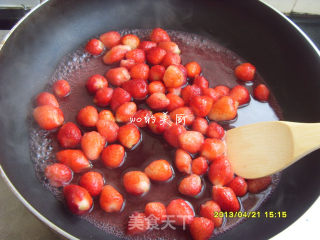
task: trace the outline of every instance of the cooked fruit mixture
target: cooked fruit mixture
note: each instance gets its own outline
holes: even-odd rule
[[[236,121],[239,108],[250,106],[250,91],[258,101],[267,102],[270,96],[269,88],[263,83],[255,83],[257,74],[255,66],[250,63],[239,63],[234,66],[232,73],[238,84],[231,87],[224,85],[217,85],[206,76],[205,68],[195,59],[184,60],[183,51],[165,30],[157,27],[150,32],[148,37],[130,33],[124,34],[114,31],[102,34],[99,38],[89,40],[83,50],[89,61],[102,61],[99,66],[105,66],[105,72],[97,71],[86,79],[86,83],[76,88],[65,79],[56,80],[50,90],[37,94],[33,116],[39,127],[34,130],[41,133],[47,139],[53,139],[53,147],[45,150],[52,152],[51,159],[42,159],[45,177],[50,185],[58,191],[61,189],[66,206],[72,213],[94,219],[95,223],[105,219],[102,224],[115,224],[109,229],[118,227],[123,232],[123,217],[117,219],[115,215],[126,215],[126,234],[140,236],[147,233],[149,238],[155,238],[153,232],[162,238],[174,238],[172,231],[177,231],[181,238],[206,239],[226,229],[230,220],[218,217],[214,214],[221,211],[228,212],[249,211],[254,204],[242,203],[242,199],[248,201],[252,195],[270,189],[273,180],[271,176],[260,179],[247,180],[235,175],[226,155],[227,146],[224,141],[225,131],[228,124]],[[91,100],[74,111],[83,102],[83,98]],[[148,152],[142,152],[143,145],[148,146]],[[87,71],[92,72],[95,67],[93,63]],[[86,93],[79,92],[79,88],[86,88]],[[156,144],[148,145],[149,138]],[[72,108],[78,97],[79,103]],[[152,189],[162,189],[156,193]],[[218,61],[225,61],[222,57]]]

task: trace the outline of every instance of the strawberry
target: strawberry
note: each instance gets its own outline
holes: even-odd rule
[[[236,101],[241,105],[247,104],[250,100],[250,95],[248,90],[244,86],[238,85],[231,89],[229,96],[235,101]]]
[[[201,175],[205,174],[208,170],[208,165],[207,160],[203,157],[199,157],[195,159],[192,162],[192,171],[194,174]]]
[[[198,132],[194,131],[187,131],[187,132],[180,134],[178,138],[180,148],[192,154],[199,152],[204,141],[204,138],[202,134]]]
[[[157,43],[150,41],[143,41],[139,44],[138,48],[143,50],[146,51],[151,49],[157,46]]]
[[[224,142],[219,139],[212,138],[209,138],[205,139],[201,147],[200,154],[204,157],[210,162],[222,156],[223,156],[226,151],[226,147],[224,143]]]
[[[105,140],[103,136],[101,136],[98,132],[94,131],[90,131],[92,132],[86,132],[83,136],[81,140],[81,148],[85,155],[89,160],[96,160],[99,158],[101,151],[102,151],[105,144]]]
[[[118,144],[112,144],[103,149],[101,157],[102,161],[106,167],[112,168],[116,168],[121,166],[124,162],[125,157],[126,155],[125,150],[123,146]]]
[[[101,110],[103,111],[99,112],[98,117],[99,120],[106,120],[110,121],[115,122],[115,118],[113,114],[110,110]]]
[[[246,181],[241,177],[237,176],[226,186],[230,187],[233,190],[236,195],[236,196],[240,197],[244,196],[247,192],[247,188],[248,188]]]
[[[144,170],[145,174],[152,180],[157,181],[166,181],[170,179],[172,177],[173,173],[172,168],[168,161],[161,159],[160,160],[156,160],[150,163]]]
[[[47,130],[51,130],[56,128],[62,125],[64,121],[64,117],[63,113],[60,109],[55,107],[51,105],[43,105],[36,107],[33,111],[33,116],[35,120],[41,128]]]
[[[129,171],[123,175],[123,184],[127,192],[134,195],[142,195],[149,191],[150,187],[150,181],[147,175],[144,173],[140,171]]]
[[[56,98],[53,94],[46,92],[42,92],[36,96],[36,102],[37,106],[50,105],[54,107],[59,108],[59,104]]]
[[[211,109],[213,104],[213,100],[210,97],[206,96],[196,96],[194,97],[193,97],[190,103],[190,107],[196,116],[201,117],[205,117],[209,113]]]
[[[125,125],[124,125],[119,128],[118,139],[121,144],[125,147],[129,149],[132,149],[135,145],[139,143],[141,136],[139,130],[134,124],[130,123]]]
[[[259,84],[254,90],[254,97],[258,100],[262,102],[264,102],[268,101],[270,93],[269,89],[263,84]]]
[[[150,37],[151,41],[158,43],[161,42],[166,42],[171,41],[169,36],[167,32],[161,28],[154,28],[151,33]]]
[[[174,225],[181,226],[185,224],[188,225],[193,221],[195,215],[190,203],[182,199],[174,199],[176,200],[172,200],[168,205],[166,209],[167,211],[167,216],[171,216],[170,220],[172,220]]]
[[[163,78],[164,83],[166,87],[175,88],[180,87],[185,84],[186,80],[186,77],[183,72],[179,66],[180,65],[171,65],[166,68]]]
[[[240,210],[240,205],[238,200],[235,194],[231,188],[227,187],[217,186],[213,186],[212,191],[212,195],[213,201],[215,201],[221,208],[224,211],[236,212]]]
[[[69,95],[71,90],[71,88],[69,84],[66,80],[61,79],[61,80],[56,81],[53,85],[53,91],[56,96],[60,98],[63,98]]]
[[[91,171],[84,173],[81,177],[79,181],[79,185],[86,189],[89,193],[90,195],[94,197],[98,196],[101,192],[104,184],[104,180],[102,175],[99,173],[94,171]]]
[[[193,239],[194,240],[208,240],[212,235],[214,230],[214,226],[215,226],[213,221],[209,219],[202,217],[195,217],[191,224],[190,225],[190,232]]]
[[[121,39],[121,44],[130,46],[131,49],[135,49],[139,46],[140,42],[140,40],[136,35],[130,34],[128,34],[124,36]]]
[[[167,216],[166,215],[166,208],[164,204],[160,202],[150,202],[146,204],[145,209],[144,211],[147,217],[152,216],[156,218],[157,220],[157,224],[161,224],[165,221],[166,221]]]
[[[120,61],[120,67],[124,67],[129,70],[134,66],[136,65],[136,62],[134,60],[130,59],[124,59]]]
[[[139,63],[130,68],[130,75],[132,79],[140,79],[147,80],[149,76],[149,72],[150,70],[148,65],[144,63]]]
[[[104,137],[107,143],[112,143],[116,141],[118,137],[119,127],[114,121],[99,119],[96,125],[98,131],[100,135]]]
[[[72,184],[65,186],[63,190],[63,194],[66,201],[66,203],[70,211],[74,214],[81,215],[91,210],[92,208],[93,202],[92,198],[86,189],[80,186]]]
[[[198,86],[202,89],[207,89],[209,87],[209,83],[207,79],[202,76],[198,75],[196,76],[195,77],[193,81],[193,84]]]
[[[123,83],[121,87],[125,90],[130,93],[133,98],[139,100],[145,99],[148,93],[148,87],[146,81],[142,79],[134,79]]]
[[[165,50],[169,53],[170,52],[176,54],[180,54],[181,52],[178,46],[175,42],[168,41],[158,42],[158,47],[159,47]]]
[[[180,183],[178,189],[181,194],[193,197],[197,195],[201,192],[202,186],[201,179],[198,175],[194,174],[192,174],[188,176],[183,178]]]
[[[207,137],[212,138],[223,139],[223,138],[225,134],[223,127],[215,122],[211,122],[208,126],[208,128],[205,134]]]
[[[146,58],[149,64],[154,65],[162,64],[161,63],[166,55],[166,51],[163,49],[158,47],[154,47],[147,51],[146,56]]]
[[[185,87],[181,90],[181,95],[186,105],[188,105],[193,97],[201,95],[202,91],[200,87],[196,85],[189,85]]]
[[[94,127],[96,124],[98,120],[98,112],[96,108],[92,106],[86,106],[79,111],[77,115],[77,120],[79,124],[84,126],[87,127]]]
[[[85,49],[88,53],[89,53],[93,55],[97,55],[96,56],[101,54],[102,53],[104,49],[104,45],[100,40],[96,39],[92,39],[86,44]]]
[[[153,66],[152,66],[149,72],[149,80],[152,81],[162,81],[165,71],[165,67],[161,65],[155,65]]]
[[[183,125],[178,124],[174,124],[164,131],[164,135],[163,135],[165,140],[172,146],[176,148],[178,148],[179,144],[178,139],[179,135],[186,132],[187,131]]]
[[[111,101],[111,109],[114,111],[121,105],[126,102],[130,102],[131,101],[131,97],[130,93],[125,90],[122,88],[117,88],[115,89],[114,89]]]
[[[191,165],[192,159],[190,155],[185,151],[181,149],[177,149],[175,156],[175,165],[179,172],[186,173],[186,174],[190,174],[191,172]]]
[[[212,98],[214,104],[220,97],[221,97],[219,92],[212,88],[202,88],[203,95],[206,96],[210,96],[208,97]]]
[[[127,234],[130,235],[137,235],[146,232],[150,227],[150,222],[145,213],[137,212],[133,212],[129,217],[128,225],[127,230]]]
[[[187,75],[189,78],[193,78],[197,76],[198,74],[199,76],[201,72],[201,68],[200,65],[196,62],[189,62],[189,63],[185,65],[185,67],[187,70]]]
[[[109,213],[116,212],[120,212],[123,206],[124,201],[123,197],[113,186],[109,185],[105,185],[102,189],[99,200],[100,207],[106,212]]]
[[[152,112],[150,110],[142,109],[140,110],[138,110],[133,117],[133,123],[137,126],[141,128],[143,127],[147,127],[149,122],[152,115]]]
[[[219,85],[214,88],[214,89],[219,95],[219,97],[226,96],[229,94],[230,90],[227,86],[221,85]]]
[[[63,164],[59,163],[53,163],[55,164],[48,165],[45,170],[45,175],[46,177],[49,181],[50,185],[55,187],[59,187],[63,186],[67,184],[72,180],[73,174],[70,168]]]
[[[237,115],[237,112],[238,102],[235,102],[231,97],[227,96],[223,96],[213,104],[212,108],[209,114],[208,113],[208,117],[210,120],[219,121],[226,121],[234,119]]]
[[[113,47],[103,56],[103,58],[102,59],[105,64],[110,65],[119,62],[123,59],[124,59],[126,53],[131,50],[131,47],[126,45],[118,45]]]
[[[68,150],[63,150],[56,153],[56,157],[59,162],[66,165],[72,169],[75,173],[79,173],[83,171],[92,167],[90,163],[86,157],[81,150],[76,150],[66,149]]]
[[[222,186],[226,185],[232,181],[234,177],[234,173],[232,169],[231,165],[229,161],[226,157],[223,157],[216,159],[210,166],[208,174],[208,177],[211,182],[213,185]]]
[[[108,82],[105,77],[99,74],[94,74],[96,75],[93,75],[88,79],[86,83],[86,87],[89,93],[91,94],[95,94],[97,91],[98,90],[105,87],[108,87]]]
[[[135,103],[133,102],[127,102],[125,103],[124,103],[117,108],[115,116],[116,117],[116,121],[120,123],[125,123],[130,121],[130,120],[135,114],[137,110],[137,107]]]
[[[132,50],[126,53],[126,59],[131,60],[132,60],[136,63],[144,63],[146,59],[145,51],[141,49],[135,49],[133,50]]]
[[[161,81],[155,81],[151,82],[148,86],[148,93],[151,94],[158,92],[163,93],[165,93],[166,89],[164,85]]]
[[[169,118],[167,114],[160,112],[158,113],[156,113],[150,118],[148,126],[151,131],[156,134],[161,134],[172,125],[172,123]]]
[[[80,143],[82,134],[81,133],[80,129],[74,123],[70,122],[66,123],[59,129],[57,136],[57,139],[61,147],[66,148],[73,148],[77,146]]]
[[[223,219],[224,218],[215,216],[216,211],[217,212],[221,212],[220,206],[215,202],[211,200],[209,201],[208,201],[203,204],[201,204],[200,209],[199,215],[203,217],[207,218],[213,221],[215,227],[219,227],[221,226],[223,222]]]
[[[166,96],[164,93],[157,92],[152,94],[147,98],[146,102],[150,108],[157,111],[164,110],[167,108],[170,103],[170,101]]]
[[[268,187],[272,182],[272,178],[271,176],[267,176],[265,177],[254,179],[247,179],[248,192],[253,193],[255,194],[260,192],[268,188]]]
[[[112,88],[104,87],[102,88],[97,90],[93,101],[94,101],[95,104],[101,107],[105,107],[108,106],[110,101],[111,101],[113,93],[113,89]]]
[[[190,126],[193,122],[195,119],[195,117],[191,109],[192,108],[186,107],[181,107],[177,108],[171,112],[170,113],[170,117],[173,122],[177,124],[182,124],[188,126]]]
[[[170,112],[180,107],[183,107],[184,106],[184,102],[182,98],[177,95],[172,93],[169,93],[166,95],[170,102],[167,108],[169,112]]]
[[[192,129],[193,131],[197,131],[203,134],[204,135],[206,134],[208,127],[208,122],[205,118],[201,118],[198,117],[193,121],[192,125]]]
[[[116,86],[120,86],[125,82],[130,80],[130,75],[127,69],[123,67],[118,67],[116,68],[112,68],[106,73],[106,77],[108,81],[112,84]]]
[[[177,65],[181,63],[181,58],[179,54],[176,54],[171,52],[167,52],[165,56],[162,61],[162,65],[165,67],[167,67],[171,65]]]
[[[248,63],[245,63],[241,64],[236,67],[234,72],[236,77],[241,80],[244,81],[252,81],[254,78],[254,74],[255,76],[256,69],[252,64]]]
[[[120,44],[121,37],[120,33],[119,33],[115,31],[109,31],[111,32],[107,32],[101,35],[100,36],[99,38],[101,42],[105,45],[105,47],[110,49],[111,48],[115,46]]]
[[[172,94],[179,96],[181,95],[181,89],[182,91],[181,87],[176,87],[178,88],[167,88],[168,95],[169,93]]]

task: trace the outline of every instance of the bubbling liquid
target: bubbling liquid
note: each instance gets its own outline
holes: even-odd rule
[[[134,150],[128,151],[124,164],[116,169],[108,169],[102,165],[101,161],[93,161],[93,170],[102,173],[106,183],[115,187],[123,196],[125,200],[125,205],[121,213],[106,213],[100,208],[98,200],[95,198],[93,210],[81,217],[92,223],[93,232],[95,227],[97,227],[120,238],[132,238],[125,235],[129,215],[134,211],[143,211],[146,204],[152,201],[160,201],[167,205],[172,199],[183,198],[191,203],[196,214],[199,212],[200,205],[211,198],[211,189],[212,185],[206,176],[202,177],[204,188],[200,195],[195,198],[183,196],[178,191],[178,183],[184,175],[175,170],[174,163],[175,149],[167,144],[162,137],[152,133],[147,129],[141,129],[142,141]],[[231,87],[241,83],[234,76],[233,71],[236,66],[245,61],[233,52],[225,48],[211,39],[206,38],[199,35],[175,31],[168,31],[172,40],[178,44],[181,50],[182,65],[195,60],[201,65],[203,74],[209,81],[211,87],[218,85],[224,85]],[[60,106],[65,116],[65,122],[71,121],[75,122],[78,111],[85,106],[94,105],[92,98],[88,93],[85,87],[86,79],[95,74],[103,75],[113,66],[108,66],[103,63],[100,57],[94,57],[84,52],[83,46],[74,52],[64,57],[58,65],[45,90],[50,91],[52,84],[59,79],[66,79],[71,84],[71,94],[67,97],[59,100]],[[50,132],[39,129],[34,122],[30,122],[30,152],[38,178],[56,197],[59,201],[63,201],[62,189],[51,187],[44,176],[44,170],[47,165],[55,162],[55,153],[61,149],[57,143],[55,130]],[[152,160],[165,159],[174,166],[175,177],[164,183],[158,183],[152,182],[150,190],[145,196],[138,197],[127,194],[121,182],[122,175],[127,171],[136,169],[143,170]],[[261,121],[277,120],[282,118],[281,111],[272,93],[268,103],[260,103],[251,97],[249,105],[238,109],[237,121],[227,122],[222,124],[226,130],[235,127]],[[275,174],[271,186],[260,194],[247,194],[239,199],[243,211],[248,212],[257,210],[273,191],[279,182],[280,174]],[[191,239],[190,232],[179,227],[175,229],[168,227],[163,230],[156,230],[150,231],[145,234],[133,237],[137,239]],[[221,227],[214,230],[214,235],[220,234],[234,227],[245,220],[245,218],[227,218]],[[129,33],[136,34],[143,40],[148,38],[151,30],[131,30],[119,32],[123,35]],[[264,82],[258,72],[255,78],[254,85]],[[75,174],[72,182],[77,183],[81,175]],[[252,96],[253,85],[247,84],[247,87]],[[138,103],[139,108],[146,108],[145,103]],[[82,131],[92,130],[80,127]]]

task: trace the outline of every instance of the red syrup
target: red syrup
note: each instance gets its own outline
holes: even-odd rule
[[[161,136],[153,134],[148,128],[141,128],[142,140],[135,149],[127,152],[124,164],[116,169],[108,169],[102,165],[101,160],[93,161],[93,170],[98,171],[103,174],[106,184],[111,184],[122,194],[125,200],[125,205],[121,213],[106,213],[100,208],[99,203],[95,198],[93,210],[81,217],[92,223],[92,231],[97,227],[120,238],[131,238],[125,235],[129,215],[134,211],[143,211],[146,204],[152,201],[159,201],[167,205],[172,199],[183,198],[191,203],[197,215],[200,205],[211,198],[211,191],[212,185],[206,176],[201,178],[204,185],[203,190],[200,195],[194,198],[181,195],[178,191],[178,184],[183,176],[174,166],[175,149],[167,144]],[[182,65],[195,60],[201,65],[203,74],[209,81],[211,87],[218,85],[224,85],[231,87],[241,83],[235,78],[233,71],[236,66],[245,61],[233,52],[225,48],[211,39],[206,38],[199,35],[175,31],[168,31],[172,40],[178,44],[181,50]],[[65,117],[65,122],[71,121],[76,122],[75,117],[81,108],[88,105],[94,105],[93,96],[89,95],[85,87],[86,79],[95,74],[104,75],[112,66],[108,66],[103,63],[100,57],[94,57],[84,52],[83,47],[63,58],[55,70],[45,90],[51,91],[53,83],[59,79],[66,79],[71,84],[71,93],[68,97],[58,100]],[[62,190],[50,186],[44,176],[44,170],[47,165],[56,161],[55,153],[61,149],[57,143],[55,131],[48,132],[40,129],[32,120],[30,126],[30,152],[37,176],[42,183],[54,194],[59,201],[63,201]],[[162,183],[152,182],[150,190],[147,194],[141,197],[132,196],[126,192],[121,182],[122,176],[127,170],[143,170],[152,160],[165,159],[171,163],[175,172],[173,177],[168,182]],[[253,85],[246,84],[251,96],[249,105],[239,109],[236,121],[226,122],[222,124],[226,130],[235,127],[256,122],[282,119],[281,111],[272,93],[268,103],[260,103],[252,98]],[[260,194],[247,194],[243,197],[239,198],[242,211],[248,212],[257,210],[270,195],[280,180],[280,174],[275,174],[271,186]],[[163,230],[155,230],[133,237],[138,239],[191,239],[189,231],[178,227],[174,230],[169,227]],[[245,218],[227,218],[221,227],[214,230],[214,235],[220,234],[234,227],[245,220]],[[131,30],[121,32],[122,35],[129,33],[137,34],[142,40],[147,39],[151,30]],[[264,82],[261,76],[257,73],[254,81],[254,85]],[[72,183],[78,183],[81,174],[75,174]],[[147,108],[143,101],[138,103],[139,108]],[[83,132],[91,129],[81,128]]]

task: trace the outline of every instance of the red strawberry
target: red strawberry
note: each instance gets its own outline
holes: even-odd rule
[[[93,203],[92,197],[90,195],[86,189],[77,185],[71,184],[63,188],[63,194],[66,201],[66,203],[70,211],[74,214],[81,215],[91,210]]]
[[[265,177],[254,179],[247,179],[248,191],[248,192],[253,193],[258,193],[264,190],[272,183],[272,179],[271,176],[267,176]]]
[[[149,72],[149,80],[152,81],[162,81],[165,71],[165,67],[161,65],[155,65],[153,66],[152,66]]]
[[[190,231],[191,235],[194,240],[208,240],[212,235],[214,230],[214,226],[215,226],[212,220],[202,217],[195,217],[191,224],[190,225]]]
[[[201,179],[198,175],[194,174],[192,174],[188,176],[183,178],[179,185],[178,189],[181,194],[193,197],[199,194],[201,191],[202,186]]]
[[[146,59],[145,53],[144,50],[140,49],[135,49],[133,50],[132,50],[126,53],[126,59],[130,59],[137,63],[144,63]]]
[[[181,87],[176,87],[178,88],[167,88],[168,95],[169,93],[172,94],[179,96],[181,95],[181,89],[182,91]]]
[[[192,162],[192,171],[194,174],[201,175],[205,174],[208,170],[208,165],[207,160],[203,157],[199,157],[195,159]]]
[[[112,84],[116,86],[120,86],[125,82],[130,80],[130,75],[127,69],[123,67],[118,67],[116,68],[112,68],[106,73],[106,77],[108,81]]]
[[[154,47],[147,51],[146,58],[149,64],[156,65],[161,64],[166,54],[166,51],[163,49],[158,47]]]
[[[129,70],[134,66],[136,65],[136,62],[134,60],[130,59],[124,59],[120,61],[120,67],[124,67]]]
[[[137,235],[146,232],[150,227],[150,222],[146,215],[146,214],[139,212],[133,212],[129,217],[128,225],[127,230],[127,234],[130,235]]]
[[[168,41],[158,42],[158,47],[159,47],[165,50],[169,53],[169,52],[177,54],[180,54],[181,52],[178,46],[175,42]]]
[[[157,92],[152,94],[147,98],[146,102],[151,109],[159,111],[162,110],[166,109],[169,104],[170,104],[170,100],[168,99],[164,93]]]
[[[60,98],[63,98],[69,95],[71,90],[71,88],[69,84],[66,80],[61,79],[61,80],[56,81],[53,85],[53,90],[54,94]]]
[[[103,111],[99,112],[98,117],[99,120],[106,120],[110,121],[115,122],[115,118],[113,114],[110,110],[101,110]]]
[[[241,177],[237,176],[228,184],[228,188],[229,187],[233,190],[236,195],[236,196],[240,197],[244,196],[247,192],[247,188],[248,188],[246,181]]]
[[[121,38],[121,42],[123,45],[127,45],[130,46],[131,49],[135,49],[139,46],[140,42],[140,40],[136,35],[130,34],[128,34],[126,35]]]
[[[73,174],[69,167],[66,166],[66,165],[59,163],[53,163],[55,164],[48,165],[45,170],[45,175],[46,177],[49,181],[50,185],[54,186],[55,187],[59,187],[63,186],[67,184],[72,180]]]
[[[189,78],[193,78],[197,76],[198,74],[199,76],[201,72],[201,68],[200,65],[196,62],[189,62],[189,63],[185,65],[185,67],[187,70],[187,75]]]
[[[182,98],[177,95],[172,93],[169,93],[166,95],[170,102],[167,108],[169,112],[170,112],[180,107],[183,107],[184,106],[184,102]]]
[[[192,154],[199,152],[204,141],[204,138],[202,134],[198,132],[194,131],[187,131],[187,132],[180,134],[178,138],[180,148]]]
[[[208,201],[201,205],[200,210],[200,216],[207,218],[213,221],[215,227],[219,227],[221,226],[223,222],[223,219],[224,218],[215,216],[216,211],[217,212],[221,212],[220,206],[215,202],[213,201]]]
[[[139,100],[145,99],[148,93],[148,87],[146,81],[142,79],[134,79],[123,83],[121,87],[125,90],[130,93],[133,98]]]
[[[102,161],[106,167],[112,168],[116,168],[121,166],[123,164],[125,157],[125,150],[123,146],[118,144],[112,144],[103,149],[101,157]]]
[[[109,213],[116,212],[120,212],[123,206],[124,199],[123,198],[123,197],[113,186],[109,185],[105,185],[102,189],[99,200],[100,207],[106,212]]]
[[[227,86],[221,85],[219,85],[215,87],[214,90],[218,93],[220,97],[225,96],[227,96],[229,94],[230,90]]]
[[[208,127],[208,121],[204,118],[200,118],[198,117],[193,121],[192,126],[192,130],[197,131],[203,134],[204,135],[206,134]]]
[[[268,101],[268,100],[270,93],[269,89],[263,84],[259,84],[254,90],[254,97],[258,100],[263,102]]]
[[[60,109],[55,107],[51,105],[42,105],[44,106],[39,106],[34,109],[33,112],[33,116],[35,120],[41,128],[47,130],[51,130],[56,128],[62,125],[64,121],[64,117],[63,113]]]
[[[108,87],[108,83],[105,77],[99,74],[95,74],[90,77],[86,83],[86,87],[90,94],[95,94],[97,91],[98,90],[105,87]]]
[[[101,107],[105,107],[108,106],[110,101],[111,101],[113,93],[113,89],[112,88],[104,87],[98,90],[97,90],[93,101],[94,101],[95,104]]]
[[[101,35],[100,36],[100,40],[107,48],[111,48],[115,46],[120,44],[121,36],[118,32],[114,31],[109,31],[111,32],[107,32]]]
[[[168,161],[161,159],[160,160],[156,160],[150,163],[144,170],[144,171],[148,177],[152,180],[157,181],[166,181],[170,179],[172,177],[173,173],[172,168]]]
[[[245,63],[241,64],[235,68],[235,74],[237,78],[243,81],[252,81],[254,78],[255,73],[256,69],[252,64],[248,63]]]
[[[158,113],[156,113],[150,118],[148,126],[151,131],[156,134],[161,134],[172,125],[172,123],[169,118],[167,114],[160,112]]]
[[[209,83],[207,79],[202,76],[198,75],[194,78],[193,84],[198,86],[202,89],[205,89],[209,87]]]
[[[229,96],[235,101],[236,101],[241,105],[248,103],[250,100],[250,95],[248,90],[244,86],[238,85],[231,89]]]
[[[101,192],[104,184],[104,180],[102,175],[100,173],[92,171],[89,171],[82,175],[79,181],[79,185],[86,189],[90,194],[90,195],[94,197],[99,195]]]
[[[151,82],[148,86],[148,93],[151,94],[158,92],[163,93],[165,93],[166,89],[164,85],[161,81],[155,81]]]
[[[193,97],[198,96],[200,96],[202,91],[200,87],[196,85],[189,85],[182,89],[181,94],[182,97],[186,105],[188,105]]]
[[[165,86],[169,88],[176,88],[182,86],[186,81],[186,77],[184,73],[179,66],[180,65],[171,65],[169,66],[168,66],[164,74],[163,79]]]
[[[163,135],[165,140],[172,146],[176,148],[178,148],[179,144],[178,139],[179,135],[186,132],[187,131],[183,125],[177,124],[173,124],[173,125],[169,127],[169,128],[165,130],[164,135]]]
[[[141,135],[138,129],[134,124],[130,123],[125,125],[124,125],[119,128],[118,139],[121,144],[125,147],[129,149],[133,148],[137,143],[139,143]]]
[[[135,103],[133,102],[126,102],[119,106],[116,111],[116,121],[120,123],[125,123],[130,121],[130,120],[135,114],[137,110],[137,107]]]
[[[124,59],[126,53],[131,50],[131,47],[126,45],[118,45],[113,47],[103,56],[103,58],[102,59],[105,64],[110,65],[119,62],[123,59]]]
[[[201,153],[200,151],[201,156],[205,157],[210,162],[222,156],[223,156],[226,151],[226,147],[224,143],[221,140],[213,138],[208,138],[206,139],[205,139],[201,147]]]
[[[119,127],[114,121],[99,119],[96,125],[98,131],[100,135],[104,137],[107,143],[112,143],[116,141],[118,137]]]
[[[231,182],[234,177],[234,173],[232,169],[231,165],[229,161],[226,157],[222,157],[220,158],[215,160],[210,166],[208,174],[209,179],[213,185],[223,186],[226,185]]]
[[[78,123],[86,127],[94,127],[96,124],[98,120],[98,112],[96,108],[92,106],[87,106],[83,108],[78,112],[77,119]]]
[[[84,153],[89,160],[96,160],[99,158],[101,151],[102,151],[105,144],[105,140],[98,132],[94,131],[90,132],[86,132],[83,136],[81,140],[81,147]]]
[[[56,157],[59,162],[66,165],[72,169],[75,173],[78,173],[83,171],[86,169],[91,168],[91,164],[90,163],[81,150],[76,150],[66,149],[68,150],[63,150],[56,153]]]
[[[223,138],[225,134],[224,130],[222,126],[214,122],[211,122],[209,125],[207,130],[205,134],[206,134],[207,137],[212,138],[222,139]]]
[[[222,96],[218,101],[214,103],[210,112],[207,117],[211,120],[218,121],[226,121],[234,119],[237,115],[237,111],[238,103],[234,101],[231,97],[227,96]]]
[[[69,122],[65,124],[59,129],[57,136],[57,139],[61,147],[66,148],[73,148],[77,146],[80,142],[81,140],[81,132],[79,128],[73,123],[71,122]]]
[[[149,122],[152,115],[152,112],[148,110],[144,109],[141,109],[140,111],[139,109],[133,117],[133,123],[137,126],[142,128],[143,127],[147,127]]]
[[[115,89],[114,89],[111,101],[111,109],[114,111],[121,105],[126,102],[130,102],[131,101],[131,97],[130,93],[125,90],[122,88],[117,88]]]
[[[177,108],[170,113],[170,117],[173,122],[177,124],[181,124],[183,125],[190,126],[193,122],[195,119],[195,117],[192,111],[189,107],[181,107]]]
[[[190,174],[191,172],[191,164],[192,160],[190,155],[185,151],[181,149],[177,149],[175,156],[175,165],[179,172],[186,173],[186,174]]]
[[[146,51],[151,49],[152,48],[156,47],[157,45],[158,44],[152,41],[143,41],[139,44],[138,48],[143,50]]]
[[[162,224],[166,219],[167,218],[166,213],[166,208],[164,204],[160,202],[150,202],[146,204],[145,209],[144,211],[147,217],[152,216],[156,218],[157,220],[157,224]]]
[[[149,76],[149,72],[150,70],[148,65],[144,63],[139,63],[130,68],[130,75],[132,79],[140,79],[147,80]]]
[[[201,117],[205,117],[209,113],[211,109],[213,104],[213,100],[210,97],[206,96],[196,96],[191,100],[190,105],[190,107],[196,116]]]
[[[165,42],[170,41],[170,38],[167,32],[164,30],[160,28],[154,28],[152,31],[151,35],[150,36],[151,41],[158,43],[161,42]]]
[[[179,54],[176,54],[171,52],[167,52],[167,53],[163,59],[162,64],[165,67],[167,67],[171,65],[177,65],[181,63],[181,58]]]
[[[56,98],[53,94],[46,92],[42,92],[36,96],[36,102],[37,106],[50,105],[54,107],[59,108],[59,104]]]
[[[125,173],[123,177],[123,184],[127,192],[134,195],[142,195],[149,191],[150,187],[150,181],[147,175],[144,173],[140,171],[131,171],[126,173]]]
[[[231,188],[227,187],[217,186],[213,186],[212,193],[212,195],[213,201],[217,202],[217,203],[221,208],[224,211],[236,212],[240,210],[240,205],[238,200],[235,194]]]
[[[86,44],[85,49],[87,52],[93,55],[99,55],[103,52],[104,48],[104,45],[100,40],[96,39],[92,39]]]
[[[205,96],[209,96],[211,99],[212,97],[212,99],[214,103],[221,97],[219,92],[212,88],[202,88],[203,95]]]
[[[167,216],[170,216],[170,221],[173,221],[173,225],[174,224],[178,226],[181,226],[185,224],[188,225],[193,221],[194,217],[194,212],[192,208],[188,202],[182,199],[175,199],[170,202],[167,207]]]

